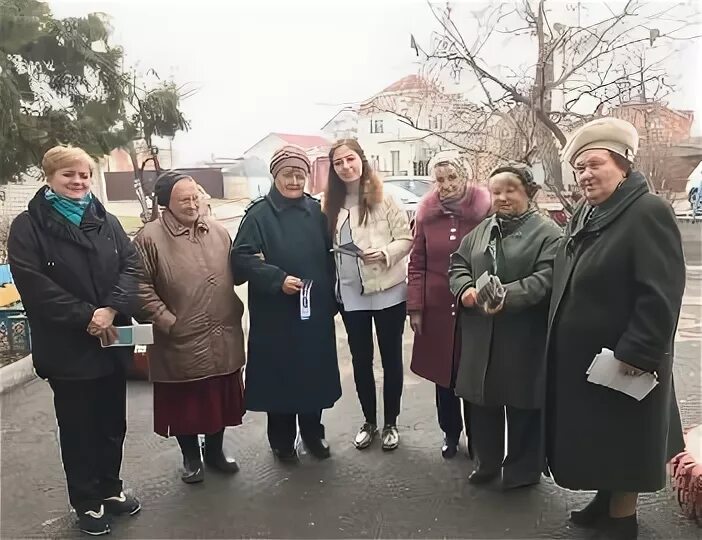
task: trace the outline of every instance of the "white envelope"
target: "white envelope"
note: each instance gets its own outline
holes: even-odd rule
[[[644,373],[634,376],[623,374],[620,368],[622,362],[615,358],[614,352],[604,347],[600,353],[596,355],[586,373],[588,382],[604,386],[623,393],[640,401],[648,395],[658,384],[658,380],[655,374],[651,373]]]

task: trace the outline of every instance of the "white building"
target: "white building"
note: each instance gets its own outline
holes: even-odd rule
[[[310,160],[327,153],[331,145],[330,141],[323,137],[318,135],[305,135],[278,133],[270,133],[246,150],[243,154],[245,158],[257,157],[265,163],[269,163],[275,151],[285,145],[294,145],[300,147],[306,151]]]
[[[327,156],[331,145],[330,141],[320,135],[306,135],[275,133],[270,133],[243,153],[244,158],[261,160],[267,168],[275,151],[285,145],[294,145],[304,149],[312,163],[318,158]],[[272,183],[272,179],[269,174],[266,178],[258,176],[248,178],[249,192],[253,197],[267,193]]]
[[[331,141],[336,141],[342,139],[358,138],[358,121],[359,115],[357,107],[347,107],[336,113],[321,129],[322,133]]]
[[[454,99],[435,85],[416,75],[410,75],[398,81],[362,103],[359,108],[358,119],[358,140],[371,164],[383,175],[427,175],[426,167],[429,160],[437,151],[455,147],[434,133],[444,131],[450,120]]]

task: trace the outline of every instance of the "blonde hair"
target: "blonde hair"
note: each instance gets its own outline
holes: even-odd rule
[[[46,179],[49,178],[60,169],[68,167],[78,162],[85,162],[89,167],[92,178],[95,168],[95,164],[92,158],[83,149],[76,147],[59,145],[50,149],[44,154],[41,165]]]

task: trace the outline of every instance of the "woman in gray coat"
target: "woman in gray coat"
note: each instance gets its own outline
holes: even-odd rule
[[[458,329],[461,345],[461,358],[456,383],[455,393],[470,403],[470,441],[477,466],[468,478],[471,483],[482,484],[495,480],[502,472],[502,487],[507,489],[539,483],[544,466],[542,412],[545,390],[545,352],[548,306],[552,282],[553,261],[561,231],[556,225],[540,214],[531,202],[538,188],[528,168],[500,167],[492,173],[489,184],[495,212],[464,238],[458,251],[452,255],[449,273],[451,290],[461,305]],[[503,285],[505,294],[501,302],[487,306],[475,286],[483,274],[496,276]],[[507,456],[504,447],[505,414],[508,425]]]

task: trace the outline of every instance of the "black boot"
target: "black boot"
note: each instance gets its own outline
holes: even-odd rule
[[[209,434],[205,436],[205,442],[204,461],[208,466],[228,474],[234,474],[239,471],[239,467],[235,460],[227,458],[223,451],[223,446],[224,428],[220,431],[213,434]]]
[[[600,490],[589,504],[580,510],[572,511],[570,515],[570,521],[577,526],[589,528],[598,526],[604,520],[609,516],[609,507],[611,495],[609,491]]]
[[[444,440],[441,451],[443,458],[447,459],[451,459],[457,455],[459,442],[458,437],[445,435]]]
[[[288,448],[284,449],[273,447],[271,447],[274,454],[281,462],[288,463],[298,463],[298,456],[295,448]]]
[[[606,517],[608,518],[600,523],[602,524],[600,533],[595,537],[599,540],[636,540],[638,537],[638,524],[636,514],[621,518]]]
[[[331,454],[329,445],[325,438],[325,430],[324,426],[320,424],[318,429],[315,429],[313,433],[301,433],[301,437],[305,446],[314,457],[321,460],[329,458]]]
[[[204,479],[204,467],[202,462],[198,440],[198,435],[185,435],[176,437],[183,455],[183,472],[181,478],[183,482],[190,484],[202,482]]]
[[[477,485],[486,484],[491,482],[499,477],[501,470],[499,469],[490,469],[483,467],[478,466],[477,468],[472,471],[468,477],[469,483]]]

